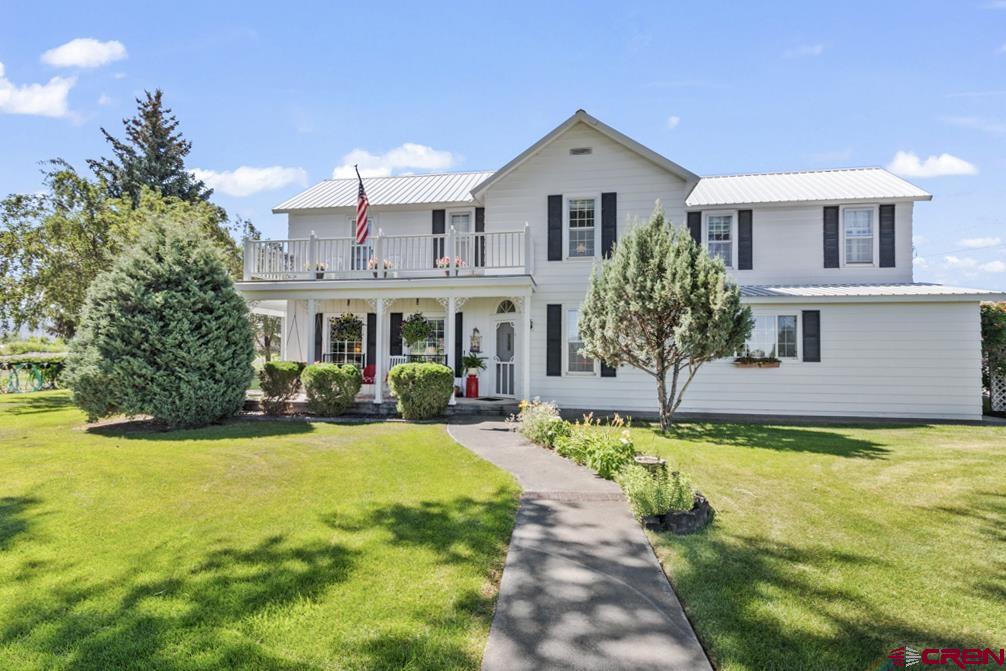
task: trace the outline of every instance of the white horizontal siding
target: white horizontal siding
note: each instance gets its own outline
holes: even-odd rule
[[[688,389],[681,412],[834,416],[864,416],[975,419],[980,417],[980,349],[978,303],[923,303],[762,306],[754,307],[755,314],[799,314],[802,309],[821,309],[822,362],[784,361],[779,369],[741,369],[726,360],[706,364]],[[574,376],[552,377],[545,376],[545,306],[548,301],[536,295],[532,315],[535,327],[532,338],[532,393],[568,408],[655,412],[657,408],[655,379],[632,368],[620,368],[616,378]],[[578,306],[583,297],[563,303],[564,309]]]

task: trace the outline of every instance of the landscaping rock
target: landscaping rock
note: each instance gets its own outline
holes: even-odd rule
[[[660,457],[647,455],[636,455],[634,458],[636,464],[642,466],[655,475],[663,474],[666,475],[667,469],[666,461]]]
[[[715,515],[715,511],[704,496],[696,491],[693,507],[690,511],[671,511],[664,516],[663,529],[679,535],[690,534],[702,530],[711,523]]]

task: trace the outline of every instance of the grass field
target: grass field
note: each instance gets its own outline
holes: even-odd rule
[[[62,391],[0,398],[0,668],[5,669],[398,669],[478,669],[490,622],[498,578],[517,505],[517,489],[510,477],[452,442],[442,426],[397,424],[328,425],[297,422],[235,422],[200,430],[156,433],[109,427],[88,429]]]
[[[664,455],[672,466],[687,471],[719,512],[712,528],[693,536],[651,535],[658,553],[703,642],[721,671],[820,670],[880,669],[889,650],[899,645],[1006,648],[1006,427],[936,426],[821,427],[681,424],[664,437],[649,429],[633,430],[638,450]]]

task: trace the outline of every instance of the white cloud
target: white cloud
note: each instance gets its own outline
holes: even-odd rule
[[[192,169],[192,174],[213,189],[229,196],[244,197],[265,191],[278,189],[293,184],[307,185],[307,173],[303,168],[275,166],[260,168],[242,166],[232,171],[217,171],[201,169]]]
[[[914,257],[913,260],[913,267],[920,269],[926,269],[930,266],[927,261],[924,257]]]
[[[786,58],[795,58],[816,57],[822,55],[825,49],[825,45],[821,43],[813,44],[803,45],[787,50],[782,54]]]
[[[442,170],[450,168],[457,163],[460,157],[448,151],[437,150],[428,146],[412,143],[405,143],[378,156],[366,150],[357,148],[343,156],[342,163],[333,170],[333,178],[355,177],[354,165],[358,164],[361,175],[367,177],[388,176],[409,169],[428,170]]]
[[[103,93],[99,97],[97,101],[98,105],[105,106],[112,104],[112,99],[108,95]]]
[[[972,249],[979,249],[998,246],[1002,243],[1002,239],[999,237],[979,237],[977,238],[969,238],[960,240],[958,244],[962,247]]]
[[[680,122],[680,117],[675,115],[670,115],[667,120],[667,128],[672,129],[676,128]]]
[[[992,273],[999,273],[1006,272],[1006,263],[1000,260],[996,260],[982,264],[979,268],[982,271]]]
[[[978,267],[978,262],[974,259],[970,257],[963,257],[963,258],[952,255],[944,256],[944,263],[945,267],[951,268],[972,269]]]
[[[938,155],[931,155],[923,161],[914,152],[898,151],[887,167],[890,172],[906,177],[933,177],[955,175],[971,175],[979,173],[977,167],[968,161],[946,153]]]
[[[4,65],[0,62],[0,113],[61,117],[68,115],[68,96],[70,89],[76,84],[76,77],[54,77],[45,84],[28,84],[17,86],[6,78]]]
[[[127,57],[126,47],[120,42],[115,40],[101,42],[92,38],[76,38],[64,44],[42,53],[41,60],[46,64],[57,67],[68,67],[91,68],[98,67]]]

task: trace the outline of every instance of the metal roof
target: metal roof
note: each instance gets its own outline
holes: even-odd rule
[[[998,300],[1003,296],[1003,292],[990,290],[954,287],[925,283],[898,283],[894,284],[832,284],[765,286],[740,286],[742,298],[915,298],[938,297],[968,297],[972,299]]]
[[[873,167],[811,171],[702,177],[685,201],[688,207],[699,207],[746,204],[883,200],[893,199],[932,200],[930,194],[884,169]]]
[[[362,178],[371,206],[429,204],[467,204],[473,202],[471,191],[475,186],[493,174],[491,170],[474,172],[465,172]],[[296,195],[273,208],[273,213],[285,213],[293,211],[356,206],[358,183],[356,178],[325,180]]]

